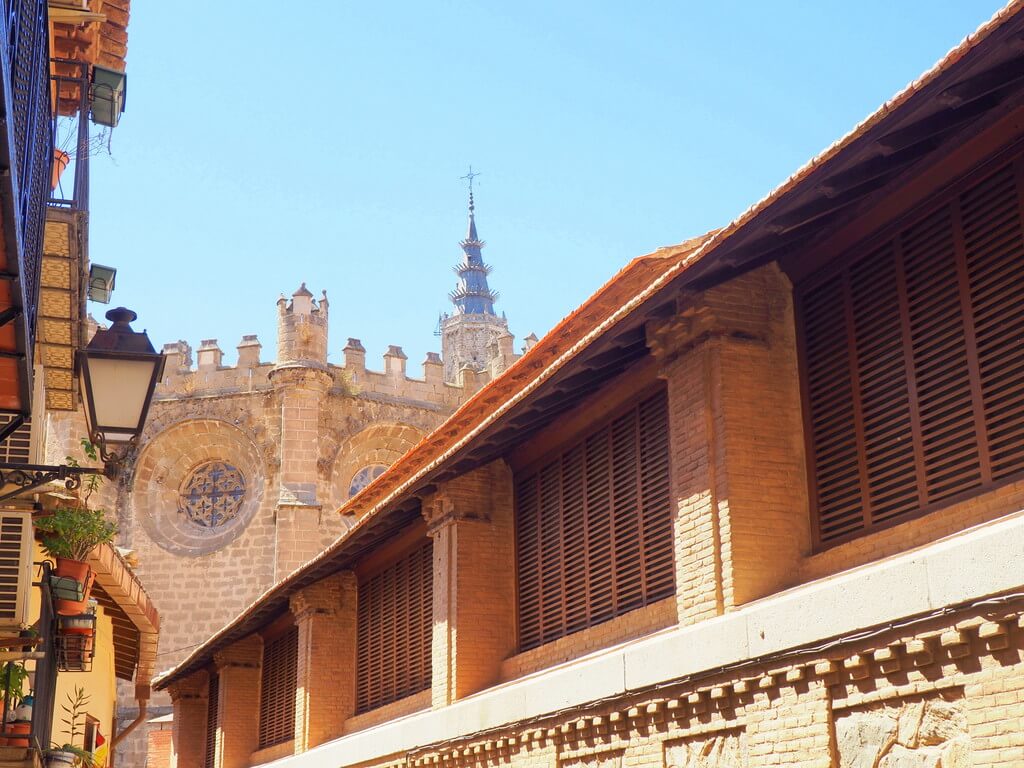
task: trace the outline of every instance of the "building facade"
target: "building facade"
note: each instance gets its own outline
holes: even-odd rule
[[[104,501],[119,511],[120,545],[134,551],[138,574],[165,617],[159,652],[164,666],[175,662],[268,588],[330,545],[348,526],[334,511],[427,435],[492,376],[515,360],[505,321],[502,352],[460,343],[444,350],[461,361],[453,381],[445,377],[446,360],[434,352],[427,355],[418,376],[407,368],[407,357],[399,346],[390,346],[376,371],[359,339],[349,338],[342,349],[342,365],[328,363],[330,304],[325,293],[317,299],[304,285],[277,303],[278,335],[274,362],[267,362],[256,336],[244,336],[237,347],[237,363],[227,366],[216,339],[204,340],[195,351],[184,340],[165,345],[165,377],[156,390],[144,436],[121,481]],[[51,461],[62,459],[84,429],[79,413],[51,417],[47,450]],[[142,730],[122,750],[123,765],[142,765],[147,737]],[[129,723],[138,712],[129,688],[122,689],[122,720]],[[149,709],[155,719],[170,712],[170,700],[160,694]],[[472,202],[469,228],[476,238]],[[466,363],[469,349],[479,363]]]
[[[1024,762],[1024,581],[1018,563],[1024,540],[1024,135],[1019,79],[1024,3],[1014,2],[895,98],[724,229],[636,260],[339,511],[355,524],[325,550],[261,596],[156,681],[174,700],[171,760],[178,768],[344,766],[437,768],[705,768],[724,766],[1009,766]]]

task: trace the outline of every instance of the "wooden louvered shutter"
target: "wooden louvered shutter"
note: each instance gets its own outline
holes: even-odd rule
[[[297,677],[298,628],[293,626],[279,636],[264,645],[261,679],[258,739],[258,745],[260,749],[289,741],[294,738],[295,704]]]
[[[956,188],[927,213],[898,227],[894,236],[871,247],[857,249],[798,288],[803,354],[803,368],[816,528],[819,544],[834,544],[907,519],[1024,473],[1024,244],[1021,225],[1021,163],[1017,159],[981,181]]]
[[[516,478],[516,522],[519,647],[524,651],[605,621],[674,594],[675,587],[669,469],[667,395],[661,390],[534,469]]]
[[[431,668],[433,577],[432,546],[429,542],[359,584],[357,631],[357,712],[367,711],[427,689],[431,683]]]
[[[33,573],[32,558],[33,538],[32,516],[30,511],[10,510],[0,510],[0,628],[11,630],[24,628],[31,622],[31,602]]]
[[[214,768],[216,751],[216,736],[218,728],[219,682],[219,675],[214,674],[210,677],[208,689],[208,705],[206,725],[204,768]]]

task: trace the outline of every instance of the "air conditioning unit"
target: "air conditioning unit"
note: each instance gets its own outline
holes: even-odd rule
[[[31,511],[0,509],[0,629],[25,628],[30,624],[30,603],[32,580],[33,529]]]
[[[31,417],[27,417],[22,425],[0,443],[0,462],[19,464],[34,463],[34,453],[32,449]],[[4,427],[16,417],[10,414],[0,414],[0,427]]]

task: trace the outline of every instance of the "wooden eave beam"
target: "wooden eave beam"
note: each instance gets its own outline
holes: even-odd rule
[[[1024,57],[1019,57],[994,66],[978,74],[960,81],[942,91],[938,98],[939,102],[948,106],[955,107],[991,93],[1024,78]]]
[[[1012,88],[1006,86],[998,90],[964,104],[960,107],[945,109],[901,128],[891,131],[878,139],[877,143],[884,153],[894,153],[936,136],[941,136],[950,132],[996,107],[1011,95]]]
[[[769,233],[779,235],[792,231],[835,213],[858,202],[871,193],[887,184],[899,169],[894,167],[889,173],[877,176],[857,186],[846,190],[842,193],[831,197],[822,196],[808,203],[772,219],[766,228]]]
[[[877,155],[852,166],[845,170],[834,173],[827,177],[818,187],[821,193],[827,197],[834,197],[841,194],[843,190],[866,183],[882,176],[890,176],[896,170],[901,170],[936,149],[941,142],[936,135],[898,152],[886,155]]]

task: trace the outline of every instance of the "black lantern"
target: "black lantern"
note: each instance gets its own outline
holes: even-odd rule
[[[129,323],[137,319],[136,313],[122,306],[106,312],[106,318],[112,322],[110,329],[98,330],[84,350],[79,351],[77,359],[78,374],[84,403],[90,441],[98,448],[102,460],[111,471],[124,459],[124,453],[118,455],[115,450],[135,443],[142,432],[155,388],[162,376],[165,359],[163,354],[155,351],[146,333],[133,331]]]

